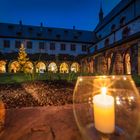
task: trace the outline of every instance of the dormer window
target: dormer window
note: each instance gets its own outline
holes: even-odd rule
[[[9,30],[10,29],[14,29],[14,26],[12,25],[8,25]]]
[[[111,32],[114,32],[116,28],[116,25],[114,23],[111,27]]]
[[[77,34],[82,35],[82,32],[80,31],[77,32],[79,33]]]
[[[74,39],[78,39],[78,36],[74,36]]]
[[[64,30],[64,33],[67,34],[68,34],[68,30]]]
[[[127,27],[123,29],[122,34],[122,38],[124,39],[128,37],[130,32],[130,28]]]
[[[109,46],[109,39],[107,38],[104,43],[105,48],[106,47]]]
[[[37,36],[40,37],[43,35],[41,33],[37,33]]]
[[[124,26],[125,24],[125,19],[127,18],[123,17],[120,19],[120,26]]]
[[[23,35],[22,34],[22,32],[17,32],[16,34],[19,36]]]
[[[52,31],[52,29],[49,28],[48,31],[50,34]]]
[[[34,30],[32,29],[34,28],[30,27],[27,29],[31,32]]]
[[[57,39],[60,39],[61,35],[59,34],[56,35]]]

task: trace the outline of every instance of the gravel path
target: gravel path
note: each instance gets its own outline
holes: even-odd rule
[[[44,82],[38,81],[40,82],[36,82],[19,84],[0,85],[0,98],[4,104],[5,106],[5,108],[19,108],[23,107],[40,106],[58,106],[72,103],[72,97],[74,86],[74,84],[67,83],[66,81],[62,81]]]

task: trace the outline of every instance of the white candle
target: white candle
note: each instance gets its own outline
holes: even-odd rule
[[[114,102],[114,98],[112,96],[106,95],[107,90],[108,89],[104,87],[101,89],[101,93],[103,94],[96,95],[93,97],[94,109],[94,118],[95,128],[99,131],[103,133],[113,133],[115,129],[115,115]]]

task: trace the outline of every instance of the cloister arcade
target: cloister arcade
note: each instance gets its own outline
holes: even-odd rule
[[[140,52],[138,45],[139,44],[131,45],[133,46],[129,45],[126,44],[126,46],[113,48],[105,51],[103,51],[92,56],[84,58],[81,61],[81,65],[82,71],[87,73],[104,74],[102,75],[114,74],[118,75],[125,74],[139,74],[140,72],[140,59],[138,56]]]
[[[74,73],[80,72],[80,66],[78,62],[64,62],[60,63],[50,62],[41,61],[37,62],[28,61],[24,64],[23,69],[23,71],[26,73],[32,73],[34,72],[39,73],[50,72],[56,73],[58,72],[63,73],[76,72]],[[11,61],[9,62],[2,60],[0,62],[0,73],[7,73],[5,72],[15,73],[19,72],[21,67],[20,66],[19,62],[16,60]]]

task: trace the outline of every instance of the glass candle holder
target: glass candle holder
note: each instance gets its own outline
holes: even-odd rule
[[[139,93],[131,76],[86,76],[84,77],[78,77],[73,96],[73,110],[76,122],[82,135],[85,140],[140,140],[140,98]]]

